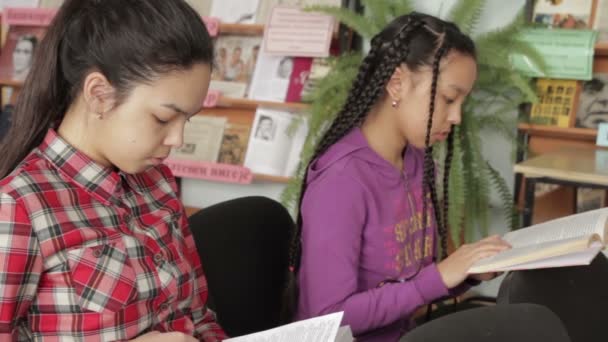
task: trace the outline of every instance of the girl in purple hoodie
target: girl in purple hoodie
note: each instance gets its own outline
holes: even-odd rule
[[[446,189],[451,156],[452,137],[451,128],[461,122],[461,106],[472,89],[477,75],[475,44],[453,24],[427,15],[412,13],[398,18],[372,39],[371,49],[363,61],[344,106],[317,146],[303,184],[297,230],[294,235],[291,248],[291,281],[297,281],[294,299],[296,320],[344,310],[343,324],[350,326],[358,341],[396,341],[412,327],[410,320],[416,309],[441,298],[462,293],[472,283],[493,278],[494,274],[467,276],[467,269],[475,262],[510,247],[497,236],[461,247],[449,256],[438,260],[435,255],[435,240],[438,235],[443,251],[447,250],[446,201],[441,209],[438,205],[432,144],[447,139],[448,151],[444,166],[444,189]]]

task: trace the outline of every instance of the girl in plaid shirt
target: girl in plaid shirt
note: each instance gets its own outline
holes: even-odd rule
[[[206,308],[207,286],[172,174],[162,163],[172,148],[182,145],[184,125],[189,118],[199,112],[208,89],[213,54],[212,42],[199,15],[182,0],[65,0],[37,51],[34,63],[17,102],[10,130],[0,146],[0,318],[0,340],[71,341],[104,341],[127,340],[148,341],[217,341],[225,338],[212,313]]]

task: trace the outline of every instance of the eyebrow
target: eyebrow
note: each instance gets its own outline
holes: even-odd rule
[[[469,93],[462,88],[456,85],[452,84],[451,86],[450,84],[450,88],[454,89],[455,90],[461,94],[465,94]]]
[[[196,114],[202,110],[202,107],[193,113],[189,113],[186,111],[180,108],[174,104],[163,104],[162,106],[173,110],[178,113],[182,114],[188,118]]]

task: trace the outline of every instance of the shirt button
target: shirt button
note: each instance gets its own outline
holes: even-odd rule
[[[102,255],[102,250],[100,249],[95,249],[93,252],[93,256],[97,258],[100,258]]]
[[[128,214],[124,214],[123,216],[123,220],[128,223],[131,219],[131,216]]]
[[[167,310],[169,306],[170,305],[166,302],[162,303],[160,306],[160,310],[163,311]]]
[[[163,261],[164,260],[162,254],[160,253],[158,253],[154,255],[154,260],[157,265],[161,264]]]

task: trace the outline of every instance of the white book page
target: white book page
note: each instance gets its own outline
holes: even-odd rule
[[[565,217],[511,232],[504,235],[504,239],[514,247],[519,247],[533,245],[549,241],[553,241],[577,237],[589,236],[593,234],[598,234],[603,240],[605,226],[608,215],[608,208],[603,208]]]
[[[608,0],[599,0],[596,11],[596,16],[594,25],[594,29],[598,30],[598,34],[597,43],[601,43],[605,44],[608,43]]]
[[[283,326],[265,331],[248,335],[238,337],[225,340],[231,342],[283,342],[287,341],[308,342],[334,342],[344,313],[340,312],[293,323]]]
[[[516,265],[495,270],[498,271],[502,271],[523,270],[557,267],[577,266],[582,265],[589,265],[602,248],[601,244],[597,243],[593,243],[591,248],[582,251],[540,260]]]
[[[228,23],[247,24],[251,24],[255,22],[256,15],[258,7],[258,0],[213,0],[210,13],[210,16],[220,18],[221,22]]]
[[[539,260],[572,253],[568,251],[564,251],[563,245],[573,244],[582,238],[573,236],[572,238],[555,241],[548,241],[533,245],[529,245],[512,248],[490,257],[481,260],[477,262],[469,269],[468,273],[482,273],[492,271],[513,265],[531,261],[535,259]],[[580,245],[579,251],[587,248]]]
[[[352,332],[350,328],[351,327],[347,325],[339,328],[337,335],[335,339],[335,342],[352,342],[356,340],[353,337]]]
[[[280,176],[284,175],[284,173],[292,142],[292,138],[286,133],[292,119],[292,114],[287,112],[262,108],[258,108],[254,121],[250,136],[248,149],[245,158],[244,166],[250,168],[252,172],[270,175]]]
[[[38,7],[39,3],[39,0],[0,0],[0,10],[4,9],[5,7],[22,8],[33,8]]]
[[[273,56],[260,52],[255,68],[249,92],[249,98],[257,100],[266,101],[284,102],[286,97],[289,86],[291,73],[293,68],[293,57]]]
[[[306,120],[302,120],[297,123],[298,126],[296,131],[293,134],[291,149],[286,165],[284,176],[288,177],[295,176],[299,162],[301,161],[301,154],[308,132],[308,126]]]

